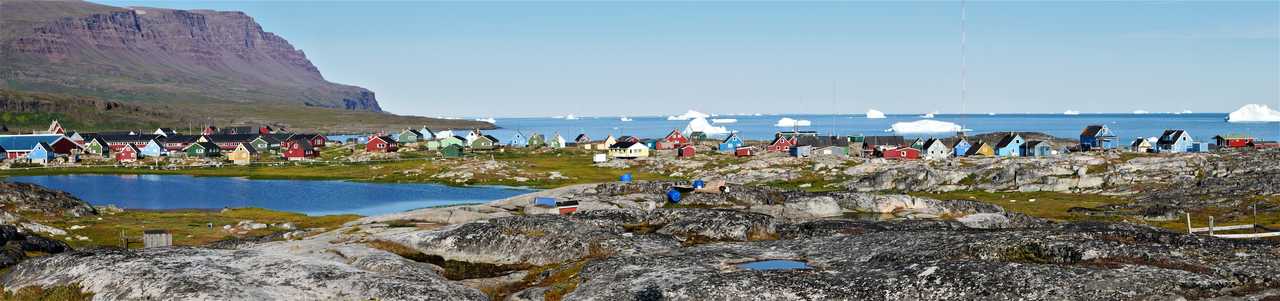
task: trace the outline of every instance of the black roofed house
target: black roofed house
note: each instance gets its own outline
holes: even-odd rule
[[[971,145],[965,137],[961,135],[954,136],[956,137],[947,138],[942,140],[944,144],[947,148],[952,150],[952,156],[957,157],[961,157],[965,156],[969,149],[970,149]]]
[[[490,135],[480,135],[479,137],[472,140],[469,145],[470,149],[475,150],[491,150],[496,148],[499,142],[497,138]]]
[[[941,160],[952,156],[953,152],[942,139],[930,138],[924,142],[922,154],[923,158],[927,160]]]
[[[905,138],[902,136],[865,136],[863,139],[863,152],[867,157],[876,156],[879,152],[884,150],[907,146]]]
[[[197,139],[197,142],[210,142],[219,146],[224,151],[230,151],[236,149],[240,143],[250,143],[262,135],[254,133],[250,134],[224,134],[204,135]]]
[[[184,151],[188,157],[202,158],[219,156],[221,152],[221,148],[216,144],[209,142],[197,142],[189,145]]]
[[[1021,155],[1022,147],[1025,143],[1024,137],[1016,133],[1011,132],[1000,139],[993,148],[995,151],[997,156],[1006,157],[1016,157]]]
[[[1136,138],[1129,146],[1129,150],[1133,152],[1147,153],[1152,152],[1153,148],[1150,140],[1145,138]]]
[[[1118,139],[1110,130],[1106,125],[1088,125],[1082,132],[1080,136],[1080,151],[1114,149],[1118,147]]]
[[[1180,153],[1189,151],[1193,144],[1193,140],[1190,134],[1184,130],[1165,130],[1156,143],[1156,147],[1160,153]]]
[[[170,136],[177,135],[176,131],[175,131],[171,128],[158,128],[157,130],[152,133],[155,135],[163,136],[167,137]]]
[[[1033,140],[1026,142],[1022,147],[1021,154],[1022,156],[1031,157],[1042,157],[1055,155],[1052,144],[1049,141]]]
[[[643,157],[648,157],[650,148],[648,145],[634,140],[628,140],[626,141],[620,141],[611,145],[608,149],[608,156],[615,158],[631,159]]]

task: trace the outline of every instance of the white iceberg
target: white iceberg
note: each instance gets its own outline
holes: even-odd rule
[[[739,120],[735,119],[711,119],[712,124],[713,123],[720,124],[726,124],[735,123]]]
[[[690,120],[698,118],[707,118],[711,117],[710,115],[693,110],[689,110],[685,113],[680,115],[672,116],[668,116],[667,120]]]
[[[496,120],[494,118],[490,117],[491,118],[479,118],[474,120],[476,121],[487,122],[492,124],[496,124]]]
[[[634,120],[625,116],[621,116],[623,117],[620,117],[620,121],[625,122],[629,122]]]
[[[576,116],[572,114],[569,114],[564,117],[565,120],[577,120],[580,119]]]
[[[712,126],[705,117],[698,117],[692,119],[683,131],[683,133],[687,135],[693,132],[701,132],[710,135],[720,135],[729,133],[726,127],[722,127]]]
[[[934,118],[936,113],[938,113],[935,111],[933,112],[927,113],[919,117],[924,118]]]
[[[953,133],[962,131],[962,127],[957,124],[949,122],[933,120],[916,120],[918,121],[906,122],[898,122],[893,124],[889,130],[898,134],[916,134],[939,133]]]
[[[1131,113],[1133,114],[1137,114],[1139,115],[1143,114],[1147,114],[1151,113],[1149,111],[1141,110],[1135,110]]]
[[[988,116],[996,116],[997,114],[993,112],[989,113],[988,112]]]
[[[1079,111],[1073,110],[1068,110],[1064,112],[1063,115],[1079,115],[1080,113]]]
[[[784,117],[777,121],[774,127],[803,127],[810,126],[811,122],[807,120],[798,120],[786,117]]]
[[[866,118],[871,119],[881,119],[886,118],[885,114],[883,112],[873,109],[869,109],[866,114]]]
[[[1245,122],[1280,122],[1280,111],[1273,110],[1266,105],[1258,104],[1247,104],[1233,112],[1229,113],[1226,121],[1236,123]]]
[[[1183,114],[1193,114],[1194,112],[1190,110],[1184,110],[1179,113]]]

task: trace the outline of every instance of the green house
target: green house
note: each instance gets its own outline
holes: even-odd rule
[[[558,149],[566,147],[566,140],[562,136],[557,133],[554,137],[546,142],[548,147]]]
[[[697,131],[690,133],[689,139],[693,140],[694,141],[703,141],[708,140],[708,137],[706,133],[698,131]]]
[[[451,158],[463,157],[463,147],[459,145],[450,144],[439,151],[444,157]]]
[[[423,143],[427,150],[439,150],[441,147],[441,140],[429,140],[424,143]]]
[[[110,148],[104,140],[95,137],[85,145],[84,150],[86,154],[105,157],[110,155]]]
[[[547,146],[547,142],[544,135],[538,133],[534,133],[528,138],[527,147],[532,148],[538,148]]]
[[[278,149],[280,142],[274,138],[269,136],[259,136],[253,140],[249,142],[250,146],[254,149],[260,152],[267,151],[273,151]]]
[[[465,141],[462,137],[456,136],[448,136],[439,140],[439,147],[442,148],[446,147],[450,145],[456,145],[460,147],[466,147],[467,145]]]
[[[417,143],[423,140],[424,137],[422,133],[417,130],[410,129],[403,131],[395,137],[398,143],[403,144]]]
[[[189,145],[184,151],[188,157],[215,157],[219,155],[221,151],[219,147],[215,144],[210,142],[199,142]]]
[[[496,148],[496,144],[500,141],[497,138],[489,135],[482,135],[471,141],[470,148],[474,150],[491,150]]]

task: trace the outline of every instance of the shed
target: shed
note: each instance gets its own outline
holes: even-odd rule
[[[792,157],[809,157],[812,153],[813,146],[807,145],[798,145],[790,148],[789,153]]]
[[[696,149],[693,145],[685,144],[677,148],[677,157],[686,158],[693,157],[696,153]]]
[[[921,158],[921,153],[919,149],[910,147],[899,147],[891,149],[882,151],[882,157],[886,159],[913,160]]]
[[[151,248],[168,247],[172,246],[172,236],[167,230],[145,230],[143,236],[144,248]]]
[[[754,156],[758,152],[758,148],[747,146],[735,148],[734,155],[738,157],[747,157]]]
[[[451,144],[440,149],[440,153],[445,157],[449,158],[453,158],[462,157],[464,153],[464,150],[462,146],[454,144]]]

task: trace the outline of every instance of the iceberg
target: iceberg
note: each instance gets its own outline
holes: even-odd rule
[[[933,120],[918,120],[910,122],[898,122],[893,124],[890,129],[885,130],[894,132],[898,134],[916,134],[939,133],[953,133],[962,131],[962,127],[957,124],[949,122]]]
[[[927,113],[919,117],[924,118],[934,118],[936,113],[936,111],[934,112]]]
[[[885,114],[883,112],[873,109],[869,109],[866,114],[866,118],[871,119],[882,119],[886,118]]]
[[[988,116],[996,116],[997,114],[993,112],[989,113],[988,112]]]
[[[668,116],[667,120],[690,120],[698,118],[707,118],[711,117],[710,115],[693,110],[689,110],[685,113],[680,115],[672,116]]]
[[[1233,112],[1229,113],[1226,121],[1234,123],[1251,122],[1280,122],[1280,111],[1273,110],[1266,105],[1258,104],[1247,104]]]
[[[1063,115],[1078,115],[1081,113],[1078,111],[1072,110],[1068,110],[1064,112]]]
[[[1131,113],[1134,114],[1139,114],[1137,115],[1145,114],[1149,114],[1150,112],[1143,110],[1135,110]]]
[[[492,124],[496,124],[496,120],[494,118],[490,117],[491,118],[479,118],[474,120],[476,121],[487,122]]]
[[[738,119],[711,119],[712,124],[713,123],[720,124],[725,124],[736,123]]]
[[[625,122],[629,122],[634,120],[625,116],[621,116],[620,119],[620,121]]]
[[[712,126],[705,117],[698,117],[692,119],[683,131],[683,133],[687,135],[696,132],[701,132],[710,135],[720,135],[729,133],[726,127],[722,127]]]
[[[801,127],[810,126],[811,122],[807,120],[798,120],[786,117],[779,119],[775,126],[776,127]]]

